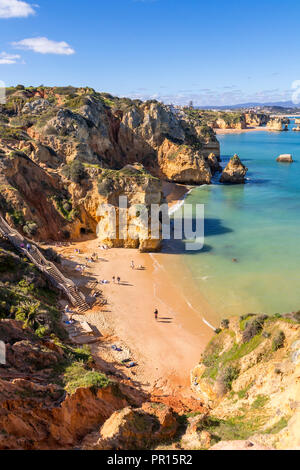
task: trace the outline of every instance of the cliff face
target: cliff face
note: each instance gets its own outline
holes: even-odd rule
[[[215,121],[215,123],[214,127],[220,129],[243,129],[247,128],[246,121],[243,115],[242,115],[238,118],[234,119],[230,119],[230,117],[226,118],[220,118]]]
[[[208,345],[198,366],[192,371],[191,378],[192,387],[201,401],[211,408],[209,416],[199,421],[198,427],[217,436],[217,440],[226,441],[247,439],[257,445],[278,449],[295,448],[300,446],[300,419],[299,408],[300,386],[299,378],[300,366],[300,313],[283,316],[247,315],[223,321],[221,330]],[[220,443],[217,448],[240,448],[234,443]]]
[[[268,121],[267,126],[267,127],[269,130],[276,131],[283,131],[288,130],[287,126],[288,122],[283,118],[272,118]]]
[[[60,88],[9,89],[7,103],[0,110],[0,176],[1,192],[0,209],[10,223],[26,234],[41,240],[50,239],[78,238],[84,233],[94,232],[99,219],[96,215],[97,204],[104,200],[97,192],[98,179],[102,169],[120,170],[129,164],[142,164],[149,177],[146,184],[132,183],[139,194],[138,201],[149,198],[149,193],[157,195],[153,199],[160,201],[160,186],[152,177],[182,183],[197,184],[210,183],[215,164],[207,157],[213,152],[218,159],[220,153],[219,144],[212,129],[205,125],[195,116],[191,116],[186,113],[177,114],[170,108],[155,101],[143,102],[97,93],[90,89]],[[114,180],[114,191],[119,194],[129,195],[128,184],[124,184],[124,179]]]

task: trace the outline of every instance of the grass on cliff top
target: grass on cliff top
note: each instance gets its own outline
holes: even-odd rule
[[[158,180],[158,178],[150,174],[146,169],[141,167],[141,168],[136,170],[129,168],[125,167],[119,170],[107,169],[102,170],[102,172],[99,178],[102,179],[108,178],[113,179],[120,179],[125,177],[132,178],[146,177],[146,178]]]
[[[207,417],[201,424],[198,431],[206,430],[212,434],[212,445],[222,440],[226,441],[233,440],[244,440],[256,433],[262,428],[266,421],[266,417],[258,415],[251,416],[247,415],[236,416],[225,419],[221,419],[211,416]]]
[[[64,374],[64,378],[65,388],[67,392],[71,394],[75,393],[78,388],[88,388],[92,387],[94,389],[103,388],[107,387],[111,383],[105,374],[100,373],[96,371],[87,370],[82,362],[75,362],[68,367],[67,367]]]
[[[103,170],[101,174],[98,179],[98,190],[99,194],[103,196],[107,196],[115,191],[115,184],[119,184],[125,181],[131,182],[132,180],[138,184],[142,184],[150,180],[154,181],[158,181],[158,178],[154,177],[143,168],[143,169],[136,171],[132,170],[129,168],[124,168],[120,170],[113,170],[107,169]]]

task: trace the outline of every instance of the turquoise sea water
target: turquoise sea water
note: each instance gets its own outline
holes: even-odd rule
[[[199,291],[209,302],[220,317],[251,312],[273,313],[300,310],[300,132],[278,132],[258,131],[246,133],[218,136],[221,145],[222,165],[226,165],[231,155],[237,153],[245,165],[249,168],[247,185],[229,186],[215,184],[195,189],[186,199],[186,203],[205,203],[205,248],[201,252],[182,255],[185,263],[189,269]],[[293,164],[276,163],[277,155],[290,152],[295,160]],[[238,262],[233,262],[234,257]]]

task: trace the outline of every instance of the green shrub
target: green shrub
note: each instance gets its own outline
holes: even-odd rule
[[[65,102],[65,106],[72,109],[76,109],[81,107],[89,103],[89,100],[84,96],[80,95],[80,96],[71,97]]]
[[[97,184],[98,193],[103,196],[107,196],[114,191],[114,180],[108,177],[104,177],[104,178],[98,180],[98,186]]]
[[[25,224],[25,220],[22,212],[17,210],[11,209],[9,209],[8,212],[12,219],[14,224],[18,226],[23,225]]]
[[[48,335],[49,333],[49,328],[45,326],[40,325],[35,331],[35,333],[38,337],[42,338]]]
[[[221,373],[220,379],[226,390],[228,391],[232,389],[232,382],[238,378],[240,372],[238,368],[230,365],[222,372]]]
[[[26,222],[26,225],[23,226],[23,231],[26,235],[30,236],[34,236],[37,232],[38,228],[38,225],[34,222]]]
[[[243,343],[249,342],[250,340],[261,332],[263,328],[265,319],[262,315],[249,322],[245,324],[245,329],[242,337]]]
[[[254,434],[260,430],[265,421],[263,417],[254,419],[249,418],[246,416],[242,415],[240,416],[234,416],[230,418],[226,419],[220,419],[213,416],[208,416],[202,420],[198,428],[198,432],[203,430],[207,430],[212,436],[212,444],[213,444],[222,440],[226,441],[237,440],[243,440],[247,439]]]
[[[223,319],[221,322],[221,326],[224,330],[225,329],[229,328],[229,320],[227,319]]]
[[[64,375],[65,388],[68,393],[73,394],[79,388],[105,388],[110,384],[110,380],[103,374],[95,371],[87,370],[82,362],[76,362],[71,365],[67,367]]]

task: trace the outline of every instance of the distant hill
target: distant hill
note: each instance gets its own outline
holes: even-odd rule
[[[277,102],[270,102],[266,103],[250,102],[244,103],[231,105],[217,106],[199,106],[196,108],[203,109],[218,109],[222,110],[229,109],[234,109],[255,108],[273,108],[294,109],[299,109],[299,106],[295,105],[296,104],[291,101],[281,101]]]

